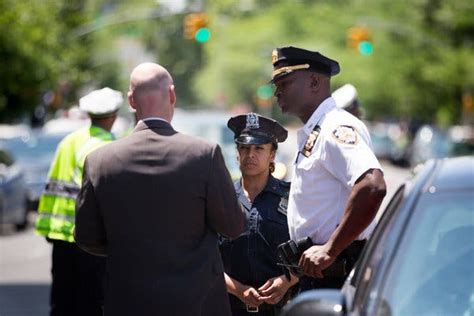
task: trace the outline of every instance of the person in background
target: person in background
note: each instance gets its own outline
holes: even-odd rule
[[[59,144],[53,161],[49,171],[46,187],[40,199],[38,209],[39,215],[36,224],[36,232],[52,243],[52,282],[50,302],[50,315],[62,315],[66,316],[85,315],[102,315],[103,303],[103,284],[105,268],[105,260],[89,254],[78,247],[74,240],[73,233],[76,198],[81,186],[84,161],[87,155],[98,148],[114,140],[114,135],[110,132],[118,111],[123,102],[122,93],[108,88],[93,91],[79,100],[80,110],[87,112],[91,120],[91,125],[73,132],[65,137]]]
[[[176,99],[175,89],[171,75],[164,67],[154,63],[142,63],[131,72],[128,99],[139,120],[134,130],[131,134],[93,152],[86,158],[82,188],[77,199],[75,235],[78,246],[95,255],[107,257],[107,284],[104,309],[106,315],[120,316],[139,315],[221,316],[230,315],[230,308],[225,287],[223,266],[219,251],[217,233],[235,239],[245,228],[245,220],[238,203],[229,173],[226,169],[220,146],[175,131],[171,125]]]
[[[273,73],[272,80],[276,87],[275,94],[282,112],[298,117],[305,124],[297,133],[298,150],[294,164],[294,169],[288,205],[288,221],[290,237],[295,242],[309,237],[313,245],[306,249],[300,257],[299,264],[305,276],[300,279],[300,287],[303,291],[314,288],[337,288],[341,286],[359,256],[366,241],[375,226],[374,218],[386,193],[386,186],[381,166],[373,152],[369,135],[363,122],[347,112],[337,107],[330,93],[330,77],[339,73],[340,69],[337,62],[319,53],[295,47],[282,47],[274,50],[272,54]],[[332,265],[343,267],[335,273],[324,275],[323,271]]]
[[[275,178],[271,175],[275,167],[274,161],[279,142],[283,142],[287,137],[287,130],[276,121],[254,113],[232,117],[228,122],[228,126],[234,133],[234,139],[237,146],[238,160],[242,176],[240,181],[235,182],[234,186],[243,211],[247,218],[247,230],[235,240],[222,239],[220,247],[225,269],[225,278],[233,315],[277,315],[281,308],[289,297],[289,289],[299,281],[295,276],[286,277],[281,267],[277,265],[277,246],[289,239],[286,212],[290,184]]]
[[[337,107],[345,110],[353,115],[360,120],[362,117],[362,112],[356,88],[351,84],[346,84],[341,87],[337,89],[332,93],[332,97],[335,102]]]

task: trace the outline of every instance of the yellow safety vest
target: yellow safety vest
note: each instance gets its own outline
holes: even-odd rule
[[[39,215],[36,224],[36,232],[41,235],[51,239],[74,242],[73,231],[75,220],[75,202],[81,186],[83,169],[86,156],[94,150],[114,140],[113,134],[97,126],[92,126],[83,128],[68,135],[60,142],[56,151],[54,159],[49,171],[47,184],[41,198],[40,196],[38,211]]]

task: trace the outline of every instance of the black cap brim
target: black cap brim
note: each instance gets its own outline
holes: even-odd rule
[[[238,144],[251,145],[259,145],[271,143],[276,143],[269,137],[245,135],[235,138],[235,142]]]

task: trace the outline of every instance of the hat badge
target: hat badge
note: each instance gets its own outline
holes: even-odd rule
[[[247,114],[246,123],[246,129],[257,129],[260,127],[259,123],[259,119],[257,115],[254,113],[249,113]]]
[[[278,52],[275,48],[272,52],[272,64],[275,64],[277,62],[278,58]]]

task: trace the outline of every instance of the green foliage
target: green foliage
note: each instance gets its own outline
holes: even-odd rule
[[[320,51],[340,62],[342,72],[332,80],[333,89],[350,81],[358,88],[360,97],[369,119],[412,118],[427,122],[452,123],[459,122],[461,117],[461,97],[463,93],[473,93],[474,87],[473,63],[474,5],[471,1],[456,0],[450,1],[427,0],[407,1],[373,0],[331,1],[208,1],[211,21],[212,40],[205,47],[205,64],[194,85],[194,91],[203,103],[212,104],[224,98],[228,106],[244,102],[254,104],[258,87],[270,79],[271,67],[270,59],[272,47],[291,45]],[[346,46],[347,29],[354,26],[365,26],[372,32],[373,53],[365,56]]]
[[[30,112],[33,107],[41,102],[41,96],[47,91],[59,92],[54,105],[63,106],[77,100],[77,91],[86,86],[108,86],[122,90],[127,82],[119,76],[120,68],[113,40],[124,36],[142,42],[161,64],[168,68],[174,77],[179,106],[205,105],[230,107],[236,104],[248,103],[258,111],[275,114],[280,119],[287,119],[276,106],[270,108],[258,108],[258,89],[267,83],[272,71],[271,52],[274,47],[291,45],[319,51],[339,61],[342,72],[331,80],[334,89],[348,82],[356,86],[368,119],[412,118],[420,121],[446,124],[459,122],[463,114],[461,104],[462,95],[474,95],[474,53],[473,49],[474,25],[474,2],[462,0],[439,1],[433,0],[394,1],[390,0],[211,0],[187,0],[186,12],[174,13],[152,0],[42,0],[0,0],[0,61],[0,120],[6,120]],[[203,9],[209,15],[211,38],[203,44],[183,38],[183,19],[186,13]],[[371,31],[373,53],[369,55],[362,54],[346,45],[347,30],[355,26],[363,26]]]
[[[109,79],[105,82],[113,86],[116,82],[114,75],[118,68],[96,66],[94,69],[94,50],[96,43],[92,36],[77,37],[75,30],[92,19],[92,7],[87,1],[77,0],[62,1],[58,0],[31,1],[0,0],[0,57],[2,64],[0,71],[0,121],[7,121],[32,112],[33,107],[42,103],[42,95],[49,90],[57,93],[53,105],[57,107],[69,104],[77,99],[76,92],[86,84],[103,84],[102,79]]]

